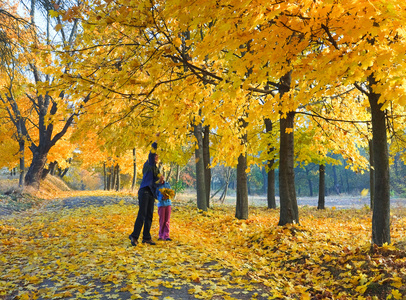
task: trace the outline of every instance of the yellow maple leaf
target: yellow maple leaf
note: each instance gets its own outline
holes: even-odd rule
[[[402,294],[398,291],[400,290],[395,289],[397,290],[392,290],[391,294],[392,294],[395,299],[402,299]]]
[[[397,277],[393,277],[392,279],[393,283],[392,281],[391,285],[397,288],[399,288],[403,286],[402,279],[403,278]]]
[[[288,135],[289,134],[293,132],[293,128],[286,128],[285,131]]]

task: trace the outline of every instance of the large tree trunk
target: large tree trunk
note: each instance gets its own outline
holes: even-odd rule
[[[247,171],[247,154],[245,150],[245,153],[240,154],[238,158],[237,171],[237,180],[236,211],[235,215],[237,219],[248,219],[248,183],[246,169]],[[241,139],[241,144],[246,145],[247,141],[247,135],[246,133],[241,136],[240,141]],[[243,118],[241,118],[242,124],[240,129],[244,129],[248,124]]]
[[[202,123],[194,126],[194,134],[196,138],[197,142],[195,152],[196,174],[196,178],[197,200],[197,207],[203,211],[207,211],[206,189],[205,184],[205,169],[203,153],[203,146]]]
[[[325,209],[325,166],[321,164],[319,166],[319,186],[318,205],[317,209]]]
[[[377,83],[372,74],[368,79],[371,92],[368,95],[369,102],[371,107],[373,142],[373,151],[375,174],[375,182],[379,182],[379,184],[375,184],[374,203],[372,222],[372,243],[381,246],[385,243],[391,244],[390,227],[390,193],[389,160],[386,126],[386,118],[385,113],[382,109],[382,103],[379,103],[380,94],[376,94],[372,92],[372,87]]]
[[[374,206],[374,202],[375,184],[375,175],[374,160],[373,141],[374,140],[370,140],[369,143],[369,152],[370,172],[370,208],[372,212],[373,210]]]
[[[235,217],[238,219],[248,219],[248,196],[247,175],[246,171],[247,167],[247,162],[246,155],[240,154],[238,159],[237,172],[237,184],[236,207],[236,212]]]
[[[33,156],[31,164],[26,174],[25,179],[25,184],[28,186],[32,186],[36,188],[39,188],[41,179],[45,165],[46,164],[48,151],[44,152],[42,152],[38,149],[38,150],[33,152]]]
[[[268,160],[267,165],[268,170],[267,175],[267,200],[268,208],[272,209],[276,209],[275,187],[275,171],[273,167],[274,163],[274,159],[270,159],[272,160]],[[271,120],[267,119],[265,119],[265,125],[267,134],[268,133],[272,132],[272,129],[273,125]],[[269,144],[269,149],[268,151],[269,153],[274,151],[274,148],[270,145]]]
[[[286,133],[286,129],[294,129],[294,120],[295,112],[289,112],[285,118],[280,120],[280,155],[279,178],[280,202],[280,216],[279,225],[284,225],[290,223],[299,223],[298,209],[294,179],[294,136],[293,132],[289,133]]]
[[[290,223],[299,223],[298,208],[295,187],[294,164],[294,122],[295,112],[291,111],[286,114],[286,118],[280,119],[280,153],[279,176],[280,206],[280,216],[279,225],[284,225]],[[279,90],[281,98],[290,91],[291,79],[291,71],[281,78],[279,86]],[[287,133],[286,129],[292,130],[292,133]]]
[[[208,209],[210,206],[210,201],[211,183],[211,179],[210,158],[210,147],[209,149],[210,143],[210,139],[209,134],[210,136],[210,130],[209,126],[204,126],[203,149],[204,166],[205,180],[206,200],[206,205]]]

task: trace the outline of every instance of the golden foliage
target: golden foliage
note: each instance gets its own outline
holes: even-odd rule
[[[162,193],[163,197],[164,196],[168,199],[173,199],[175,195],[175,191],[171,189],[167,188],[163,188],[158,190]]]
[[[154,246],[140,244],[136,247],[131,247],[128,239],[136,214],[136,207],[122,200],[119,204],[100,207],[91,206],[57,211],[31,211],[25,214],[0,220],[0,269],[2,276],[0,283],[0,296],[15,295],[20,299],[57,298],[69,297],[95,299],[103,295],[110,298],[120,298],[121,293],[130,293],[132,299],[148,296],[156,299],[164,293],[160,286],[175,290],[185,287],[197,298],[208,299],[215,297],[234,299],[233,289],[264,299],[383,299],[389,296],[401,300],[406,294],[406,252],[396,247],[405,243],[406,213],[400,208],[392,217],[392,239],[396,245],[389,245],[370,251],[371,216],[368,210],[317,210],[313,208],[302,208],[301,226],[276,227],[279,211],[252,207],[250,219],[242,221],[234,218],[234,207],[216,207],[205,214],[188,205],[174,206],[171,221],[171,232],[172,242],[161,242]],[[154,221],[152,228],[153,238],[157,238],[158,222]],[[254,295],[260,286],[263,291]]]

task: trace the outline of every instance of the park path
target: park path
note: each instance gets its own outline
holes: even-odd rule
[[[195,280],[188,279],[181,273],[162,272],[165,264],[165,257],[148,252],[148,247],[156,247],[152,250],[158,254],[164,252],[166,246],[159,242],[156,246],[139,245],[135,247],[131,247],[128,239],[124,236],[121,243],[126,243],[121,252],[132,253],[131,261],[135,267],[123,266],[123,271],[119,276],[133,276],[133,286],[137,286],[138,291],[134,297],[134,290],[130,291],[126,288],[128,281],[121,277],[119,281],[105,279],[109,270],[107,265],[103,278],[91,278],[92,270],[88,274],[81,272],[70,271],[66,268],[63,272],[63,278],[55,278],[61,270],[57,269],[41,281],[28,285],[21,281],[16,289],[0,297],[1,300],[9,300],[13,299],[26,288],[42,291],[37,294],[37,299],[49,299],[49,294],[58,295],[63,294],[63,299],[176,299],[234,299],[238,300],[259,299],[268,299],[267,288],[259,283],[253,282],[249,276],[240,276],[234,281],[233,275],[235,270],[229,266],[225,266],[221,260],[215,259],[205,262],[183,261],[181,268],[191,271],[196,270],[206,277]],[[16,217],[39,216],[53,216],[49,222],[59,223],[65,215],[69,215],[70,211],[88,207],[97,208],[107,207],[114,204],[127,205],[131,209],[137,206],[137,200],[130,196],[82,196],[57,199],[48,202],[39,208],[17,212],[3,214],[0,218],[11,220]],[[79,286],[84,286],[88,287],[85,294],[76,292],[72,285],[72,280]],[[189,249],[197,251],[177,241],[173,241],[171,245],[180,249]],[[47,252],[45,244],[37,253]],[[140,273],[136,276],[127,269],[133,269]],[[86,249],[90,252],[98,252],[96,244],[94,249]],[[63,285],[67,286],[64,294],[60,292]],[[62,261],[62,257],[54,258],[55,262]],[[47,267],[56,264],[52,261],[49,261]],[[142,273],[149,274],[149,278],[145,278]],[[44,220],[44,226],[47,227],[48,220]],[[35,239],[36,244],[43,243]],[[0,265],[0,273],[8,270],[2,270]],[[210,295],[210,297],[204,297],[200,295]],[[49,260],[48,256],[43,260]]]
[[[17,268],[26,269],[31,273],[23,274],[25,279],[19,281],[3,296],[1,289],[2,282],[0,279],[0,300],[16,299],[17,294],[29,288],[39,291],[37,299],[53,299],[61,289],[65,292],[63,299],[216,299],[234,299],[238,300],[259,299],[268,299],[272,292],[249,274],[239,274],[238,266],[229,265],[223,254],[211,256],[200,248],[194,248],[187,238],[179,238],[170,243],[160,242],[156,246],[142,245],[131,247],[128,238],[137,207],[137,198],[130,196],[110,196],[78,196],[44,201],[41,206],[22,211],[9,208],[0,218],[0,228],[4,225],[17,228],[15,241],[24,239],[24,230],[18,230],[18,225],[31,226],[30,219],[43,219],[43,228],[61,229],[54,226],[58,223],[63,223],[72,220],[79,226],[85,226],[91,236],[95,235],[92,230],[103,229],[105,233],[111,235],[106,240],[93,242],[90,238],[76,243],[72,240],[78,239],[73,232],[70,236],[44,238],[32,229],[30,238],[17,247],[19,256],[7,253],[8,249],[0,244],[0,250],[12,257],[13,267],[0,263],[0,273],[5,274],[15,272]],[[365,205],[360,197],[351,199],[341,197],[330,202],[326,198],[326,207],[347,208],[361,208]],[[118,203],[120,213],[126,215],[123,231],[119,231],[115,226],[104,228],[103,220],[110,217],[117,217],[117,212],[109,214],[109,208]],[[72,261],[83,254],[94,259],[98,264],[78,265]],[[100,225],[89,227],[81,221],[80,216],[88,216],[93,213]],[[317,198],[306,199],[298,198],[298,205],[317,206]],[[259,198],[250,199],[251,204],[266,207],[266,200]],[[27,285],[27,276],[34,273],[42,280]],[[167,252],[183,260],[176,262],[166,260],[165,256]],[[33,251],[37,251],[38,257],[23,257],[24,250],[31,255]],[[77,243],[86,246],[82,253],[78,253]],[[86,287],[86,292],[78,294],[77,287]],[[402,198],[397,202],[392,202],[392,205],[405,205]],[[37,270],[36,263],[48,273],[44,274]],[[174,211],[179,206],[186,205],[184,201],[174,205]],[[42,253],[56,255],[49,257],[41,257]],[[191,273],[198,273],[200,277],[192,278]],[[114,263],[116,254],[121,265]],[[105,247],[107,241],[112,244],[110,248]],[[66,267],[57,266],[62,261]],[[97,216],[97,211],[105,211]],[[106,249],[114,254],[106,254]],[[155,217],[154,222],[156,227],[157,220]]]

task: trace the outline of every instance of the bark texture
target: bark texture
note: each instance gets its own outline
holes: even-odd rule
[[[373,212],[374,204],[375,184],[375,177],[374,160],[373,141],[374,140],[370,140],[369,143],[369,152],[370,172],[370,208]]]
[[[294,179],[295,181],[294,168],[294,133],[286,133],[286,129],[292,129],[294,125],[294,119],[295,113],[291,112],[287,114],[286,118],[280,120],[280,130],[281,134],[280,143],[280,160],[279,179],[280,201],[280,216],[279,225],[284,225],[290,223],[299,223],[298,208],[295,188]]]
[[[208,125],[204,127],[203,146],[204,170],[205,178],[206,205],[208,209],[210,206],[211,180],[210,157],[210,129]]]
[[[237,184],[236,207],[236,212],[235,217],[238,219],[248,219],[248,199],[247,176],[246,170],[247,166],[247,161],[245,155],[240,154],[238,159],[237,172]]]
[[[391,244],[390,227],[390,194],[389,159],[386,126],[386,118],[385,111],[382,110],[382,103],[379,103],[380,95],[370,91],[368,97],[371,109],[373,141],[373,151],[375,175],[375,182],[380,184],[375,184],[374,191],[374,204],[372,222],[372,243],[381,246],[385,243]],[[375,78],[371,75],[369,78],[369,84],[372,88],[376,83]]]
[[[200,124],[194,126],[194,134],[197,141],[197,146],[195,150],[196,175],[196,179],[197,201],[197,207],[203,211],[207,211],[206,193],[205,180],[205,170],[203,152],[203,136],[202,132],[203,130],[201,122]]]
[[[268,172],[267,173],[267,202],[268,208],[272,209],[276,209],[275,185],[275,171],[273,167],[274,163],[274,159],[272,159],[267,161]],[[273,125],[271,120],[267,119],[265,121],[266,132],[268,133],[272,133]],[[274,146],[273,148],[270,144],[269,147],[269,153],[273,152],[274,150]]]
[[[319,164],[319,184],[318,203],[318,209],[325,209],[325,166],[321,164],[320,166]]]
[[[279,225],[284,225],[290,223],[299,223],[298,207],[297,203],[295,187],[294,164],[294,122],[295,112],[292,111],[287,113],[285,118],[280,118],[280,153],[279,176],[280,212],[280,216]],[[279,86],[279,91],[282,97],[290,91],[291,79],[291,71],[282,77]],[[291,129],[292,133],[287,133],[285,129]]]

